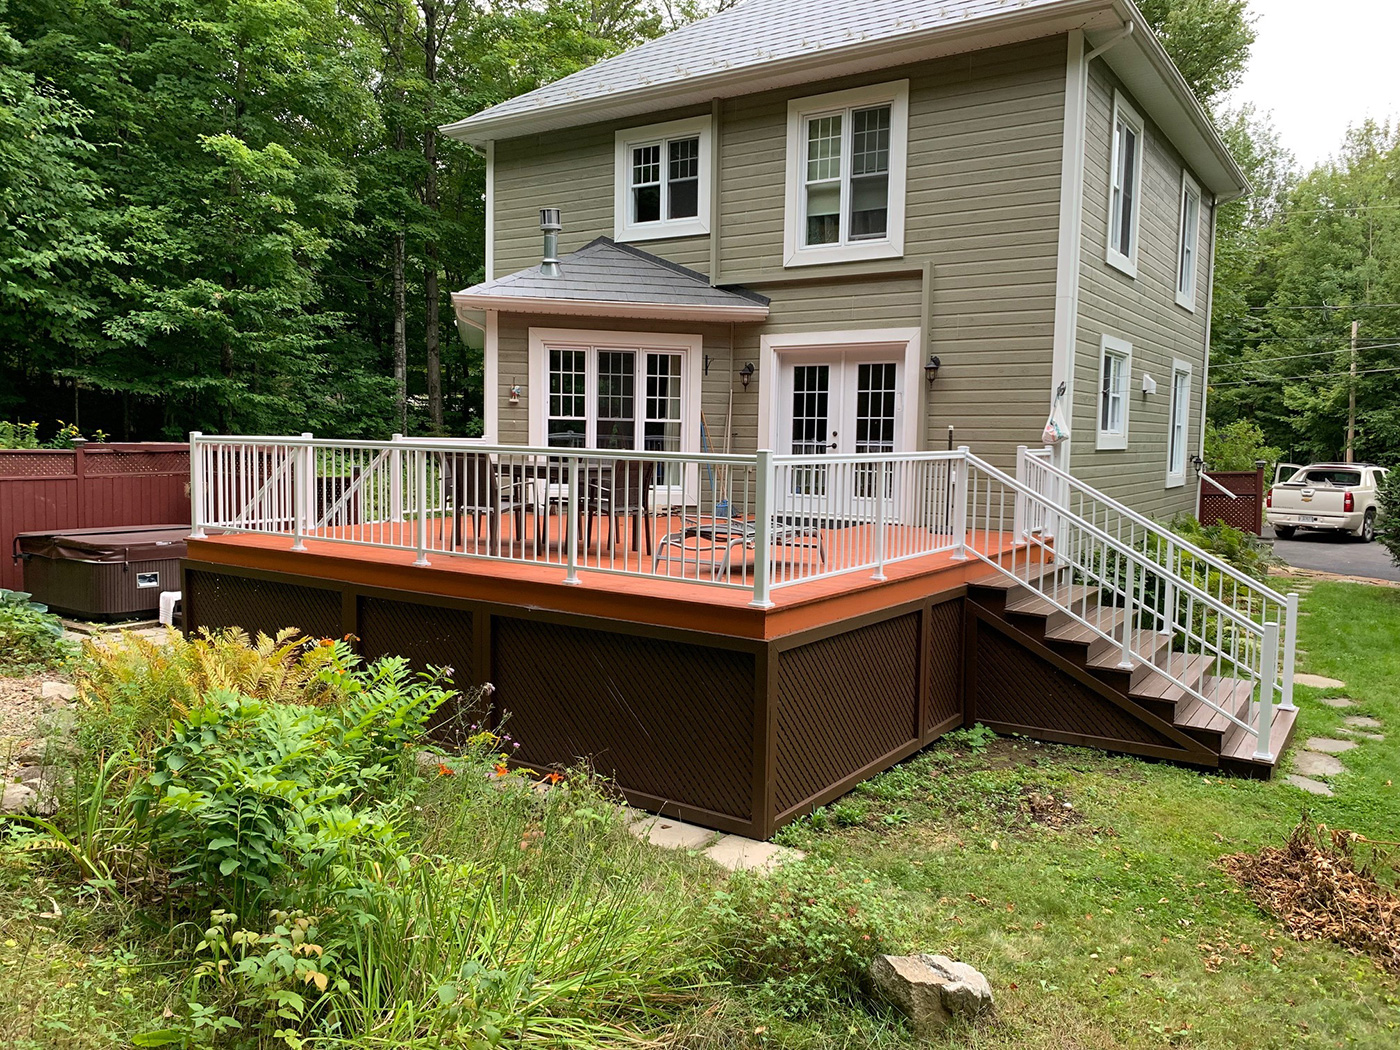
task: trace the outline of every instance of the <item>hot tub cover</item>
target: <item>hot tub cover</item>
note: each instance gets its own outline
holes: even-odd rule
[[[14,555],[21,556],[103,563],[119,563],[182,558],[186,556],[186,541],[191,531],[191,526],[167,524],[124,528],[105,528],[23,533],[17,534],[14,541]]]

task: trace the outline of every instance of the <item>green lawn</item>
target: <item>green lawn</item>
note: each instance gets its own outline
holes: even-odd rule
[[[1020,740],[990,740],[976,731],[956,735],[779,835],[855,887],[897,905],[896,947],[955,955],[987,972],[999,1000],[996,1020],[951,1035],[948,1045],[1015,1049],[1357,1047],[1390,1050],[1400,1045],[1400,979],[1328,942],[1298,943],[1279,930],[1215,864],[1222,855],[1282,843],[1301,816],[1381,840],[1400,837],[1400,590],[1323,582],[1304,594],[1300,669],[1341,678],[1358,706],[1341,712],[1316,703],[1319,691],[1299,688],[1300,720],[1295,742],[1336,732],[1346,714],[1368,715],[1385,723],[1385,742],[1366,741],[1342,757],[1349,772],[1332,780],[1336,798],[1315,798],[1285,784],[1226,779],[1183,768]],[[0,1045],[28,1048],[127,1046],[129,1033],[157,1027],[162,1010],[180,1007],[180,966],[161,953],[168,931],[124,919],[30,861],[10,855],[0,869]],[[882,1011],[838,1005],[805,1019],[783,1020],[746,988],[725,988],[719,978],[699,999],[656,1021],[655,1045],[692,1048],[795,1047],[805,1050],[910,1045],[908,1031]],[[724,879],[704,861],[657,850],[651,859],[655,908],[697,916]],[[699,956],[714,949],[700,922],[679,921]],[[599,837],[590,849],[618,852],[617,841]],[[502,836],[509,852],[520,832]]]

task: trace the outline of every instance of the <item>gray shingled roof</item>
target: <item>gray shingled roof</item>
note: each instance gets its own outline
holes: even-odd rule
[[[718,75],[723,76],[793,58],[833,53],[864,44],[875,44],[1015,12],[1066,5],[1073,0],[746,0],[735,6],[528,93],[500,103],[451,126],[454,132],[515,115]]]
[[[606,237],[599,237],[584,247],[560,258],[560,276],[548,277],[536,266],[471,287],[455,294],[454,300],[468,306],[475,299],[547,300],[621,304],[644,310],[646,306],[698,310],[739,308],[766,311],[770,299],[744,288],[713,288],[705,275]]]

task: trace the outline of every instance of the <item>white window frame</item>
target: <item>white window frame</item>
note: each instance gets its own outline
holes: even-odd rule
[[[1167,440],[1167,454],[1166,487],[1170,489],[1185,486],[1189,458],[1190,438],[1189,431],[1192,394],[1193,367],[1190,362],[1174,358],[1172,365]],[[1181,429],[1181,440],[1180,449],[1181,461],[1179,471],[1172,461],[1173,450],[1173,437],[1179,421]],[[1185,376],[1185,401],[1179,401],[1177,395],[1177,379]]]
[[[1183,168],[1180,208],[1178,252],[1175,281],[1176,287],[1175,300],[1178,305],[1191,312],[1195,312],[1200,269],[1200,240],[1202,211],[1204,203],[1200,185]],[[1192,264],[1189,285],[1183,286],[1183,268],[1189,250]],[[1188,203],[1193,197],[1195,201],[1195,220],[1192,228],[1188,229]]]
[[[711,116],[702,116],[618,131],[615,137],[615,172],[614,239],[621,242],[647,241],[668,238],[708,235],[710,231],[711,199]],[[668,142],[688,138],[699,138],[697,215],[692,218],[668,220],[667,172],[669,157]],[[662,190],[661,219],[655,222],[637,223],[632,221],[631,170],[631,153],[633,148],[653,144],[661,145]]]
[[[904,255],[905,215],[908,145],[909,80],[902,80],[789,101],[786,166],[787,170],[785,198],[784,267],[795,267],[875,259],[899,258]],[[890,104],[891,118],[887,236],[883,238],[854,241],[835,245],[803,246],[807,121],[813,117],[881,105]],[[850,152],[851,120],[843,120],[842,189],[842,230],[846,233],[850,181]]]
[[[1101,350],[1098,361],[1096,411],[1097,450],[1125,451],[1128,446],[1129,427],[1132,381],[1132,343],[1106,333],[1101,340]],[[1105,402],[1103,376],[1105,359],[1111,354],[1123,359],[1122,425],[1121,432],[1103,429],[1103,415]]]
[[[552,329],[531,327],[529,331],[529,377],[530,391],[528,407],[529,444],[540,449],[548,445],[549,387],[549,346],[560,344],[592,348],[586,359],[587,376],[585,410],[596,428],[596,405],[597,350],[624,350],[643,354],[648,351],[681,353],[682,388],[681,452],[700,453],[700,425],[703,341],[699,335],[667,333],[623,332],[582,329]],[[634,395],[640,403],[644,395],[640,392]]]
[[[1108,228],[1106,262],[1134,279],[1138,276],[1137,264],[1141,222],[1144,203],[1143,184],[1144,155],[1146,148],[1144,120],[1120,92],[1115,91],[1110,133],[1111,141],[1111,164],[1109,173]],[[1136,131],[1138,146],[1135,154],[1133,178],[1135,190],[1133,213],[1131,217],[1129,253],[1125,255],[1116,247],[1115,232],[1122,225],[1118,220],[1114,199],[1119,187],[1118,181],[1121,143],[1118,130],[1121,123]]]

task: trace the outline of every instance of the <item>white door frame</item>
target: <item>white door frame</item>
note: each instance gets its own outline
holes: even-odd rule
[[[785,415],[780,399],[783,387],[778,374],[783,359],[799,361],[805,357],[816,358],[842,351],[884,351],[902,362],[902,389],[896,406],[901,421],[897,432],[897,452],[912,452],[920,449],[920,403],[918,382],[922,374],[922,329],[915,327],[762,335],[760,341],[760,374],[763,392],[759,404],[758,435],[759,447],[785,454],[788,446],[781,439],[780,427]]]

